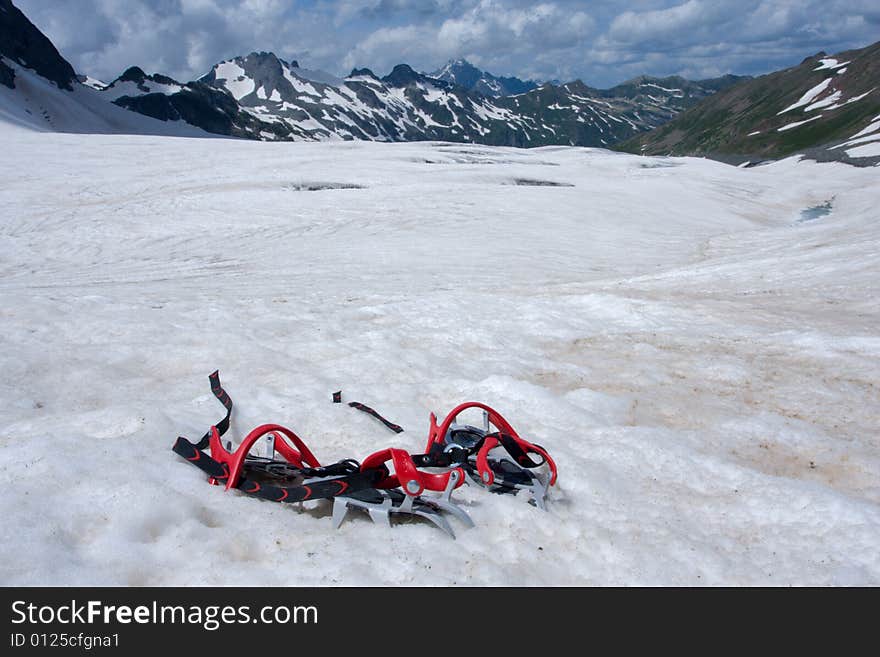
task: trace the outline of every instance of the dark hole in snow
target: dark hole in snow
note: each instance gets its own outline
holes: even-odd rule
[[[487,165],[506,164],[522,164],[548,166],[559,166],[557,163],[541,161],[535,161],[508,159],[501,159],[473,157],[468,157],[451,157],[452,163],[459,164],[483,164]]]
[[[283,188],[289,191],[314,191],[346,189],[366,189],[361,185],[349,183],[315,182],[289,183],[284,185]]]
[[[678,167],[682,165],[676,163],[654,162],[655,163],[648,164],[644,163],[640,164],[640,168],[647,169],[672,168]]]
[[[432,144],[434,148],[445,150],[447,152],[476,155],[490,155],[494,152],[488,149],[470,148],[463,148],[460,144],[448,143]]]
[[[831,213],[832,209],[832,199],[824,202],[823,204],[814,206],[801,210],[800,217],[797,221],[797,223],[802,223],[812,221],[818,219]]]
[[[513,184],[520,186],[533,186],[556,187],[574,187],[574,184],[552,181],[532,179],[516,178],[518,179],[514,179]]]

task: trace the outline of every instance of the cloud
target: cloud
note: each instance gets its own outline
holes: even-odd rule
[[[517,6],[497,0],[480,0],[455,15],[447,17],[439,22],[426,22],[391,28],[381,27],[366,35],[346,55],[345,62],[372,61],[384,70],[401,61],[402,56],[410,59],[413,64],[423,68],[432,68],[447,59],[464,56],[481,65],[494,65],[503,74],[513,73],[518,61],[534,61],[539,54],[557,53],[584,44],[594,28],[594,21],[585,11],[570,11],[556,3],[550,2]]]
[[[637,4],[622,0],[306,0],[59,0],[13,0],[55,43],[78,71],[110,80],[131,64],[186,80],[198,77],[219,61],[255,50],[270,50],[287,59],[298,59],[303,65],[343,75],[356,65],[384,73],[400,62],[421,70],[433,70],[451,58],[464,57],[497,75],[569,80],[579,77],[593,86],[608,86],[639,74],[709,76],[728,72],[757,74],[795,64],[818,50],[833,52],[866,45],[880,34],[880,3],[870,0],[643,0]]]
[[[700,25],[704,20],[705,6],[698,0],[689,0],[683,4],[664,9],[642,12],[624,11],[613,20],[608,31],[609,37],[616,42],[628,44],[677,38],[688,38],[690,30]]]
[[[105,79],[112,79],[130,65],[138,65],[150,72],[161,72],[183,80],[189,80],[202,74],[219,61],[255,50],[272,50],[283,56],[293,58],[314,51],[327,55],[327,37],[321,15],[308,12],[284,0],[78,0],[74,3],[59,3],[55,0],[16,0],[17,4],[49,37],[78,70]]]
[[[623,11],[611,20],[606,31],[593,43],[589,56],[619,70],[623,77],[646,72],[658,75],[678,74],[687,77],[710,77],[726,73],[759,74],[797,64],[805,57],[821,50],[833,52],[866,45],[876,39],[880,10],[873,2],[830,0],[680,0],[663,7],[639,12]]]

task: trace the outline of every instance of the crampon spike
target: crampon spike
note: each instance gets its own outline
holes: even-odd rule
[[[451,500],[452,491],[464,483],[464,473],[461,468],[454,467],[441,474],[423,472],[419,470],[412,456],[404,450],[391,448],[373,454],[366,458],[361,466],[362,472],[373,471],[388,462],[392,463],[394,471],[385,470],[387,476],[377,482],[375,491],[365,490],[334,501],[334,524],[338,528],[350,507],[366,510],[375,522],[390,523],[392,515],[399,518],[409,515],[424,518],[455,538],[455,533],[443,515],[443,511],[451,513],[461,520],[466,527],[472,527],[473,523],[468,514]],[[424,492],[433,491],[440,493],[437,498]]]
[[[349,509],[365,510],[375,523],[391,526],[393,518],[403,519],[407,517],[417,517],[425,519],[444,531],[451,537],[455,539],[455,532],[442,513],[443,509],[432,500],[408,495],[393,489],[371,489],[335,499],[333,510],[333,526],[339,528],[346,516]],[[471,520],[466,516],[470,526],[474,526]]]

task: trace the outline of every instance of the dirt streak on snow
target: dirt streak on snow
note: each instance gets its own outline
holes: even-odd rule
[[[3,547],[0,584],[350,584],[880,584],[880,391],[879,225],[875,170],[794,160],[743,170],[704,160],[647,158],[579,148],[508,149],[442,144],[275,144],[216,140],[44,134],[3,128],[0,200],[0,368]],[[561,471],[546,514],[516,499],[469,488],[461,496],[478,526],[452,541],[425,523],[385,528],[355,516],[334,532],[327,504],[279,505],[225,492],[169,451],[176,435],[200,436],[221,415],[205,378],[218,367],[237,406],[231,434],[238,437],[262,421],[294,427],[323,461],[361,457],[386,446],[423,449],[428,415],[472,398],[496,406],[523,434],[551,450]],[[367,416],[330,403],[330,392],[341,389],[407,428],[397,437]],[[830,215],[798,224],[801,211],[832,200]]]

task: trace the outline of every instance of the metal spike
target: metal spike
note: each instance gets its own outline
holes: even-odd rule
[[[341,525],[345,518],[349,507],[347,502],[344,498],[336,497],[333,499],[332,518],[333,529],[338,529]]]
[[[380,524],[384,524],[390,527],[391,526],[390,513],[387,509],[371,507],[366,509],[374,523]]]
[[[446,487],[439,497],[429,497],[430,502],[443,510],[453,514],[468,528],[476,526],[467,512],[452,501],[451,497],[461,475],[459,470],[452,470]]]
[[[451,513],[455,516],[468,528],[472,528],[476,525],[467,512],[456,504],[441,499],[431,500],[444,511]]]
[[[413,513],[428,520],[451,536],[454,540],[456,538],[453,529],[441,514],[434,512],[429,512],[421,510],[415,510]]]

